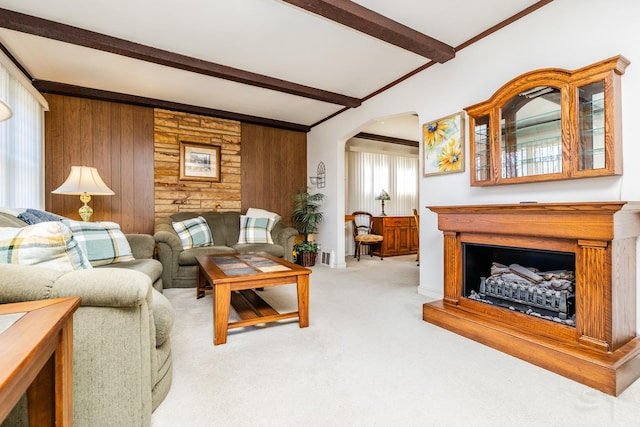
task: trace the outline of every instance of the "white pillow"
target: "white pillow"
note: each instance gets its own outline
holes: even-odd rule
[[[90,269],[92,266],[69,228],[61,222],[57,221],[45,222],[20,228],[0,227],[0,263],[12,264],[35,265],[62,271],[71,271],[79,269]]]
[[[245,216],[253,218],[270,218],[274,220],[273,222],[274,224],[281,220],[281,216],[276,213],[272,212],[262,209],[253,208],[249,208],[247,211]]]

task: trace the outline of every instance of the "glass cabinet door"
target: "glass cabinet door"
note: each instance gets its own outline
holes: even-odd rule
[[[605,110],[604,81],[601,80],[578,88],[578,113],[579,137],[578,170],[588,170],[601,169],[605,167],[605,128],[604,124]]]
[[[475,118],[474,123],[473,135],[474,147],[474,156],[472,160],[474,162],[475,180],[478,181],[486,181],[490,179],[490,167],[491,163],[490,144],[490,139],[491,131],[489,114]]]
[[[500,109],[501,123],[501,150],[502,163],[501,174],[502,178],[524,177],[562,172],[561,99],[561,92],[559,88],[545,85],[532,88],[522,91],[505,103]]]

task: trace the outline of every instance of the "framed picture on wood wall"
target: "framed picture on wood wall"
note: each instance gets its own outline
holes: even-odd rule
[[[460,172],[465,171],[464,149],[465,145],[464,128],[464,112],[461,112],[423,124],[423,150],[424,156],[423,160],[424,170],[423,176]]]
[[[182,141],[180,141],[180,180],[187,180],[204,181],[219,182],[221,176],[220,172],[221,150],[220,146]]]

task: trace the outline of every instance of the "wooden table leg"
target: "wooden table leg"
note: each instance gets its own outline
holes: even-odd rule
[[[56,349],[30,386],[27,391],[29,425],[40,426],[73,426],[73,394],[72,389],[73,381],[72,362],[73,344],[72,337],[73,333],[72,316],[64,324],[59,333],[60,338]]]
[[[228,323],[231,297],[229,284],[220,284],[218,285],[214,285],[213,299],[214,345],[222,344],[226,343],[228,327]]]
[[[308,327],[309,323],[309,275],[297,275],[297,288],[299,320],[299,324],[300,328]]]
[[[198,265],[197,270],[197,277],[196,298],[198,299],[204,297],[205,293],[206,285],[206,280],[204,272],[202,272],[202,268]]]
[[[72,316],[66,322],[60,333],[61,337],[55,355],[55,363],[56,367],[55,378],[56,410],[56,426],[73,426],[73,326]]]

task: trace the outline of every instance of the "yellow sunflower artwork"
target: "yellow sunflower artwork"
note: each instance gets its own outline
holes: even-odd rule
[[[461,112],[456,114],[423,124],[423,144],[424,166],[424,175],[439,174],[451,172],[464,172],[464,113]]]
[[[439,144],[445,140],[452,126],[451,120],[448,118],[445,119],[429,123],[426,124],[424,128],[424,140],[426,148],[431,151]]]
[[[443,148],[438,157],[438,168],[440,172],[448,172],[460,170],[462,150],[459,141],[455,139],[451,139]]]

